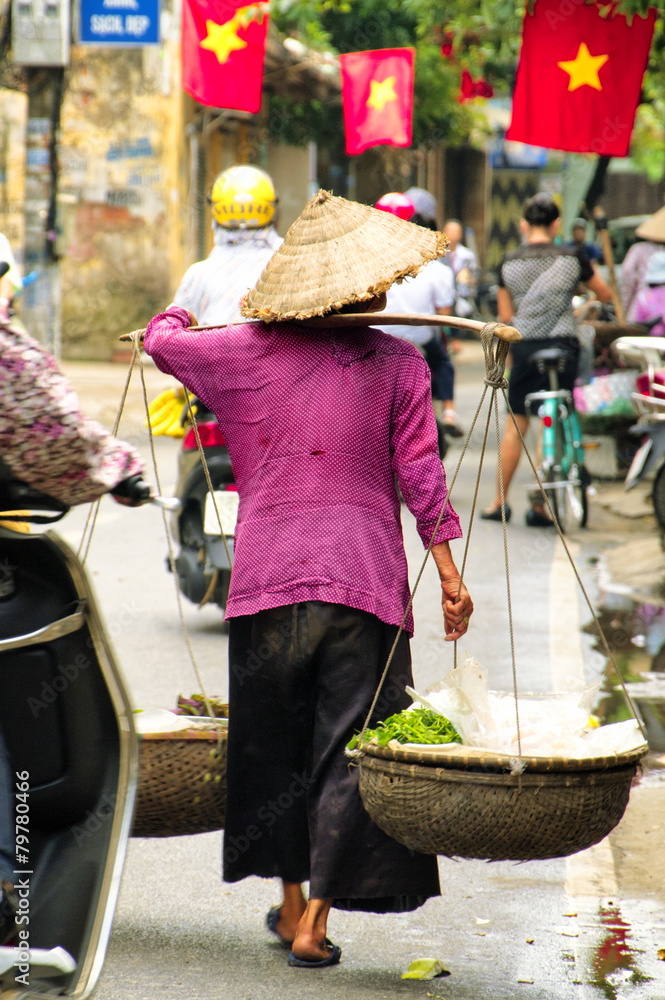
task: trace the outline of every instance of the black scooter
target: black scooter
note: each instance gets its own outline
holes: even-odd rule
[[[76,555],[55,533],[34,528],[27,534],[20,523],[47,524],[65,515],[67,507],[15,480],[7,467],[0,463],[0,732],[7,755],[0,765],[0,809],[9,807],[15,866],[14,877],[15,927],[0,951],[0,995],[28,997],[50,995],[84,998],[92,991],[102,969],[130,831],[137,781],[138,751],[130,701],[105,633],[86,574]],[[148,500],[146,484],[141,484],[143,501]]]

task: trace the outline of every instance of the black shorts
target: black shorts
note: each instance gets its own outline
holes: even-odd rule
[[[558,337],[522,341],[511,345],[510,354],[512,362],[509,381],[508,398],[510,406],[515,414],[526,415],[525,398],[529,393],[550,390],[549,373],[540,374],[536,365],[530,362],[531,355],[543,349],[554,348],[565,350],[568,355],[564,371],[559,373],[559,386],[572,392],[577,376],[580,345],[577,338],[567,337]]]

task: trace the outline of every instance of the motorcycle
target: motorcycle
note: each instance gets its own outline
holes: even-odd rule
[[[638,423],[631,428],[631,433],[642,438],[642,442],[634,456],[625,481],[625,488],[628,492],[648,475],[653,474],[652,501],[656,519],[661,530],[665,535],[665,338],[649,336],[641,337],[631,337],[618,338],[613,344],[613,349],[623,360],[640,365],[641,372],[636,379],[636,391],[631,394],[631,399],[639,417]],[[660,321],[659,317],[646,325],[647,329]]]
[[[129,697],[105,633],[84,568],[75,554],[52,530],[26,530],[26,523],[47,525],[60,519],[70,508],[16,480],[6,466],[0,463],[0,772],[0,806],[11,809],[12,855],[15,859],[13,913],[7,910],[10,899],[4,896],[5,939],[0,948],[0,996],[70,996],[79,1000],[90,995],[100,974],[110,932],[131,825],[137,781],[138,747]],[[139,502],[150,500],[148,487],[137,478],[126,497]]]
[[[224,610],[228,595],[239,498],[224,436],[213,413],[194,396],[183,409],[181,420],[187,428],[178,455],[175,496],[181,501],[181,506],[173,521],[173,528],[179,551],[171,565],[171,557],[167,556],[167,569],[177,574],[180,591],[189,600],[200,606],[211,601]],[[199,447],[199,441],[213,489],[211,494]]]

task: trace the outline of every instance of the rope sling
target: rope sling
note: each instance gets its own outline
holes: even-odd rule
[[[207,719],[191,718],[191,729],[157,738],[143,736],[139,745],[139,778],[132,836],[149,837],[170,837],[218,830],[224,828],[226,801],[226,719],[217,719],[200,670],[186,621],[176,568],[173,539],[166,511],[160,508],[168,547],[168,560],[174,581],[179,621],[189,661],[206,709]],[[148,397],[140,338],[132,339],[132,354],[112,430],[113,436],[117,435],[135,367],[139,368],[143,403],[146,412],[151,460],[157,492],[161,495],[162,490],[149,411]],[[208,488],[211,494],[230,566],[231,556],[222,528],[222,523],[190,398],[186,391],[188,415],[195,434]],[[77,554],[83,565],[88,557],[101,503],[101,497],[89,509]]]

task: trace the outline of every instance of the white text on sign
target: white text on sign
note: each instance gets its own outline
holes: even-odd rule
[[[127,35],[135,37],[141,37],[146,34],[150,24],[150,18],[144,15],[127,15],[110,14],[106,15],[91,15],[90,28],[93,34],[102,36],[115,35]]]

